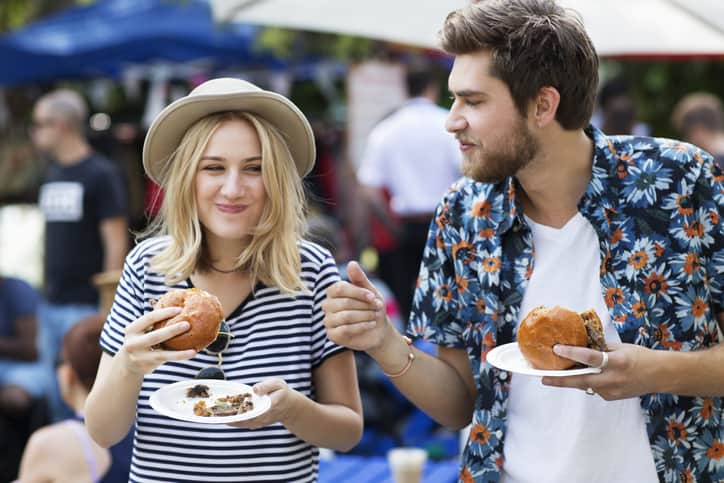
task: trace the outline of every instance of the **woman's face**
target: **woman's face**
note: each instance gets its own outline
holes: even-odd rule
[[[255,129],[248,122],[240,120],[230,120],[222,123],[212,136],[201,158],[196,175],[196,199],[200,221],[209,242],[220,241],[245,240],[260,220],[266,199],[266,193],[262,177],[261,143]]]

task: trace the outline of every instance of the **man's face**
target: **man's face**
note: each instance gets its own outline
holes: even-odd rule
[[[49,107],[46,103],[40,102],[34,107],[31,131],[31,138],[33,143],[38,150],[44,153],[52,154],[55,148],[61,140],[62,132],[62,122],[54,116]]]
[[[462,173],[480,182],[498,182],[517,173],[531,162],[538,152],[538,145],[527,124],[525,119],[517,110],[507,86],[500,80],[489,75],[490,55],[486,50],[457,56],[449,77],[449,89],[455,98],[446,123],[447,130],[455,134],[463,155]]]

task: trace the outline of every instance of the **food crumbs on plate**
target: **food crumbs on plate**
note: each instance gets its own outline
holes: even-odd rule
[[[198,416],[210,416],[210,414],[207,408],[204,400],[201,400],[196,403],[193,408],[193,413]]]
[[[186,397],[191,398],[199,397],[204,398],[210,397],[209,390],[209,386],[201,384],[197,384],[192,387],[188,388],[186,392]]]
[[[231,395],[217,398],[212,407],[206,407],[206,402],[202,400],[197,402],[194,406],[193,411],[195,415],[207,417],[216,416],[229,416],[242,414],[253,410],[252,393],[242,393],[244,394]]]

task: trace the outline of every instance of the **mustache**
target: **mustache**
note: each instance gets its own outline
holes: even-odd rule
[[[465,144],[477,144],[477,142],[472,139],[465,136],[466,135],[461,135],[457,134],[459,135],[455,135],[455,139],[459,142]]]

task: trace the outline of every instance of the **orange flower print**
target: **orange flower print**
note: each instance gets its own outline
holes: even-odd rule
[[[713,168],[716,166],[716,163],[712,163],[711,165],[710,163],[710,173],[716,183],[720,183],[724,182],[724,170],[719,170],[718,173],[719,174],[715,173]]]
[[[475,249],[473,245],[466,241],[462,240],[457,243],[453,244],[452,248],[453,258],[462,260],[464,264],[467,264],[474,260],[475,256]]]
[[[686,257],[684,268],[685,273],[690,276],[699,270],[701,266],[698,255],[693,253],[689,253]]]
[[[656,256],[657,257],[661,257],[663,254],[665,249],[663,248],[665,247],[658,243],[655,243],[654,246],[654,252]]]
[[[475,203],[472,208],[470,214],[471,217],[480,217],[489,219],[491,213],[492,205],[489,201],[485,200],[481,201]]]
[[[618,178],[621,179],[625,179],[628,175],[628,171],[627,166],[625,163],[619,162],[616,167],[616,173]]]
[[[708,213],[708,214],[711,224],[715,226],[719,223],[720,217],[718,213],[712,210],[711,209]]]
[[[479,423],[474,425],[471,429],[469,438],[471,442],[483,445],[487,444],[488,440],[489,440],[491,435],[488,428],[482,424]]]
[[[700,414],[702,419],[706,421],[710,419],[714,412],[714,403],[712,399],[707,398],[702,401],[701,413]]]
[[[469,284],[469,281],[464,277],[458,274],[455,278],[456,280],[456,284],[460,292],[466,292],[468,288]]]
[[[450,302],[452,299],[452,292],[447,285],[440,285],[435,291],[435,295],[437,298],[441,298],[442,300],[446,302]]]
[[[614,156],[617,156],[617,152],[616,147],[613,142],[609,139],[606,139],[607,146],[608,148]]]
[[[682,342],[678,341],[672,341],[667,339],[663,339],[665,340],[662,340],[662,346],[667,349],[678,350],[676,351],[681,350],[682,344]]]
[[[474,483],[474,479],[470,470],[467,466],[466,466],[461,469],[459,476],[459,480],[464,483]]]
[[[707,308],[706,302],[702,298],[697,297],[691,307],[692,313],[695,318],[701,318],[704,314]]]
[[[667,426],[668,439],[673,442],[678,446],[685,441],[688,433],[684,424],[680,422],[675,420],[670,420]]]
[[[721,460],[724,456],[724,443],[719,440],[714,440],[711,447],[707,449],[706,453],[708,458],[712,460]]]
[[[489,352],[494,348],[495,342],[493,338],[493,334],[491,332],[487,332],[483,337],[482,346],[481,360],[484,361],[486,360],[487,354]]]
[[[668,285],[663,275],[653,272],[645,279],[644,286],[644,290],[646,294],[652,294],[657,295],[661,292],[666,292],[668,288]]]
[[[489,273],[493,273],[499,271],[501,264],[500,258],[496,257],[487,257],[483,262],[483,268],[485,272]]]
[[[485,311],[486,305],[484,299],[480,298],[479,298],[476,303],[476,309],[478,314],[483,314]]]
[[[633,304],[632,308],[634,315],[637,319],[639,319],[643,318],[646,314],[646,306],[644,302],[640,300]]]
[[[606,305],[610,308],[624,301],[623,291],[618,288],[609,288],[606,290],[605,299]]]
[[[648,256],[645,251],[641,250],[634,253],[629,257],[629,264],[633,266],[635,270],[640,270],[646,266],[648,262]]]
[[[448,214],[449,208],[448,206],[444,206],[442,209],[440,214],[436,217],[435,221],[438,227],[441,231],[444,227],[443,225],[449,224],[449,218]]]
[[[488,239],[492,239],[494,236],[495,232],[493,228],[485,228],[481,230],[480,229],[479,235],[481,238]]]
[[[615,245],[623,239],[623,233],[621,229],[617,227],[611,235],[611,237],[610,241],[612,245]]]
[[[609,264],[611,263],[611,253],[607,252],[600,264],[600,276],[604,276],[608,271]]]
[[[673,338],[668,324],[664,323],[658,327],[654,329],[654,336],[655,340],[659,341],[663,347],[669,349],[680,350],[682,343],[679,341],[672,341]]]
[[[681,472],[679,479],[680,483],[695,483],[695,480],[693,475],[691,471],[691,469],[687,468]]]
[[[677,212],[680,215],[684,216],[688,216],[693,214],[693,210],[690,199],[688,195],[679,195],[676,200]]]
[[[687,237],[692,238],[702,238],[704,234],[704,227],[699,221],[695,221],[690,224],[684,224],[683,227]]]

